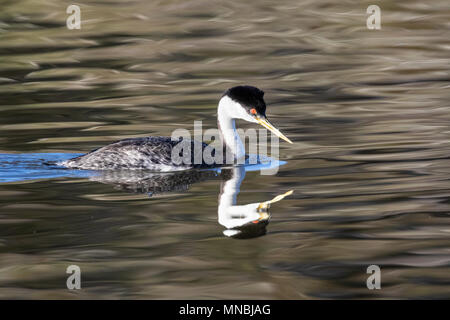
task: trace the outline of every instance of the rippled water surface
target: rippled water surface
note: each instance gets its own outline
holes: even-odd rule
[[[82,30],[67,30],[65,20],[68,1],[8,0],[0,5],[0,298],[144,298],[148,299],[189,298],[280,299],[329,298],[450,298],[450,186],[449,1],[378,1],[382,11],[382,30],[366,29],[366,7],[373,2],[359,1],[206,1],[81,1]],[[223,90],[236,84],[250,84],[263,88],[270,118],[295,144],[280,143],[280,158],[286,162],[275,175],[263,175],[258,171],[238,172],[228,171],[178,175],[174,179],[141,173],[136,176],[120,173],[92,176],[57,170],[43,163],[67,154],[82,153],[122,138],[152,135],[170,135],[175,128],[193,129],[193,120],[203,120],[204,127],[216,127],[216,104]],[[238,204],[262,203],[290,190],[295,192],[272,206],[270,223],[251,223],[240,234],[228,233],[218,217],[220,194],[227,182],[241,181]],[[66,267],[75,263],[82,269],[82,291],[69,291],[66,287]],[[367,268],[372,263],[381,266],[381,290],[366,289]],[[164,185],[154,192],[154,182],[164,180]],[[239,127],[254,127],[240,122]]]

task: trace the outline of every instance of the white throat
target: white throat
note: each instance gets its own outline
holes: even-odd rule
[[[218,107],[218,123],[219,129],[222,135],[223,140],[228,150],[233,153],[235,159],[239,160],[245,157],[245,148],[238,133],[237,134],[235,123],[235,119],[240,118],[249,121],[248,116],[242,106],[227,96],[221,97]],[[254,120],[250,118],[250,121]]]

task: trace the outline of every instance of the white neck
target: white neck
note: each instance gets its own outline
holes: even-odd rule
[[[225,95],[220,101],[218,107],[218,123],[219,129],[222,135],[222,138],[227,148],[227,152],[232,152],[234,156],[234,159],[240,159],[245,156],[245,149],[243,144],[236,130],[234,117],[230,115],[239,115],[242,111],[242,107],[237,103]]]

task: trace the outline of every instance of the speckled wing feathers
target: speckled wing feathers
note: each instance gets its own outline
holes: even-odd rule
[[[61,163],[62,165],[71,168],[97,170],[112,169],[144,169],[160,171],[168,171],[198,167],[202,167],[186,164],[175,164],[172,160],[172,148],[183,140],[172,141],[170,137],[155,136],[157,137],[134,138],[122,140],[92,151],[82,156]],[[192,153],[194,152],[194,142],[190,140]],[[202,149],[206,147],[206,144],[202,144]]]

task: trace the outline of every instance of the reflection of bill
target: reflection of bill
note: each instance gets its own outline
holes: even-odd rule
[[[227,237],[242,238],[251,238],[261,236],[266,233],[266,227],[269,223],[270,215],[268,212],[270,205],[281,200],[287,196],[293,194],[293,189],[268,201],[243,205],[236,205],[241,183],[245,177],[245,167],[237,167],[226,171],[232,176],[222,184],[218,207],[218,222],[226,228],[223,232]],[[222,174],[226,174],[225,169]]]

